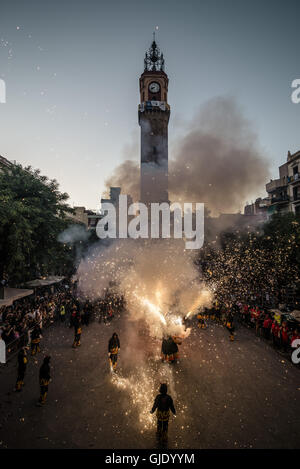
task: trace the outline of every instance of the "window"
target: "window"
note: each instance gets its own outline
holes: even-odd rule
[[[294,187],[296,188],[293,188],[293,198],[294,200],[298,200],[298,187]]]

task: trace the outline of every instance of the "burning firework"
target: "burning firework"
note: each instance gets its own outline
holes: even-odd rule
[[[77,272],[80,290],[85,295],[95,299],[105,294],[109,289],[112,281],[124,296],[127,307],[127,351],[122,348],[122,361],[129,370],[126,376],[111,374],[112,384],[125,392],[129,393],[131,406],[126,405],[126,414],[131,413],[135,407],[138,411],[140,428],[142,432],[153,428],[154,418],[149,413],[160,382],[167,382],[174,399],[176,397],[174,371],[170,366],[160,363],[161,339],[169,336],[181,340],[187,338],[191,330],[186,327],[183,320],[188,310],[190,316],[199,307],[209,306],[212,297],[198,279],[199,274],[195,265],[192,253],[185,251],[183,240],[157,240],[150,242],[130,239],[116,242],[105,248],[94,249],[87,258],[82,261]],[[150,353],[145,350],[147,338],[152,347]],[[139,326],[132,327],[132,322]],[[159,351],[154,347],[159,346]]]

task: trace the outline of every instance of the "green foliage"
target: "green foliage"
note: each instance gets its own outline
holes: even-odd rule
[[[57,242],[57,237],[71,222],[65,216],[73,211],[67,204],[68,195],[59,191],[57,182],[41,175],[39,170],[34,170],[30,167],[23,169],[19,164],[0,171],[0,277],[7,276],[11,285],[34,278],[38,275],[65,274],[71,271],[75,255],[74,248]]]

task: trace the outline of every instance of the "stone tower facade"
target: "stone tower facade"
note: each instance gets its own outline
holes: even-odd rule
[[[141,172],[140,201],[146,204],[154,202],[168,202],[168,125],[170,114],[170,107],[167,102],[168,84],[168,77],[164,70],[164,60],[163,55],[158,48],[154,38],[150,48],[145,54],[144,69],[139,81],[140,85],[140,102],[138,114],[139,118],[139,124],[141,128]]]

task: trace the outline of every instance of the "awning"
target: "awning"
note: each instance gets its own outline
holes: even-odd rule
[[[63,277],[54,276],[50,276],[45,278],[40,279],[36,279],[25,283],[26,286],[33,288],[41,287],[45,286],[49,286],[60,282],[65,278]]]
[[[15,300],[28,296],[34,293],[35,292],[31,289],[25,289],[9,288],[5,287],[4,290],[4,299],[0,299],[0,307],[3,306],[8,306],[12,305]]]
[[[292,318],[298,321],[300,321],[300,312],[299,310],[295,310],[290,313],[289,314]]]

